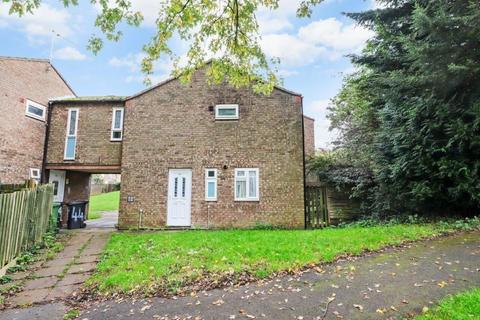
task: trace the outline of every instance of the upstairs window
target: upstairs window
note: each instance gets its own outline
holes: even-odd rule
[[[113,108],[112,119],[111,140],[112,141],[121,141],[123,137],[123,127],[124,109],[122,108]]]
[[[220,120],[235,120],[239,118],[239,108],[238,104],[220,104],[215,106],[215,119]]]
[[[235,201],[259,201],[259,168],[243,168],[241,169],[235,169]]]
[[[46,117],[46,107],[33,101],[27,99],[26,102],[26,108],[25,112],[26,116],[36,119],[40,120],[45,121]]]
[[[74,160],[75,158],[76,141],[78,121],[79,109],[68,109],[67,127],[66,140],[65,145],[64,160]]]
[[[216,201],[217,199],[217,169],[206,169],[205,172],[205,200],[208,201]]]

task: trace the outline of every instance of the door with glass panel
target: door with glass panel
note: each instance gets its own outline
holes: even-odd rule
[[[169,172],[168,193],[167,214],[167,226],[191,226],[191,193],[192,173],[192,169],[170,169]]]

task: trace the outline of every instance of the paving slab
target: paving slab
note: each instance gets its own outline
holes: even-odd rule
[[[26,308],[11,309],[0,311],[0,320],[56,320],[63,319],[63,317],[68,310],[68,308],[65,304],[61,303],[51,303],[53,304],[38,305]]]
[[[87,263],[94,262],[98,262],[100,258],[100,255],[81,255],[80,257],[75,260],[75,264]]]
[[[94,262],[92,262],[90,263],[76,264],[71,266],[68,270],[67,273],[68,274],[82,273],[94,271],[96,267],[96,263]]]
[[[50,277],[45,277],[36,279],[32,279],[25,282],[24,286],[24,290],[29,290],[47,288],[53,287],[58,281],[59,280],[56,276],[52,276]]]
[[[58,258],[45,262],[44,267],[50,267],[61,266],[65,266],[73,262],[74,261],[74,257],[69,257],[65,258]]]
[[[103,251],[103,246],[101,246],[97,248],[86,248],[86,249],[82,251],[81,255],[83,256],[94,255],[98,255],[102,253]]]
[[[380,254],[373,254],[358,258],[347,259],[293,276],[289,275],[257,283],[202,292],[197,295],[176,298],[126,299],[120,302],[110,301],[92,305],[81,314],[80,319],[101,320],[133,319],[137,320],[156,319],[200,319],[204,320],[229,319],[273,319],[277,320],[308,319],[350,319],[402,319],[420,313],[424,306],[431,308],[443,297],[473,287],[480,287],[480,231],[429,241],[419,242],[401,250],[388,250]]]
[[[89,278],[91,274],[89,273],[78,273],[76,274],[66,274],[63,279],[58,282],[57,285],[58,286],[62,286],[76,284],[80,284],[84,282]]]
[[[19,280],[24,279],[30,275],[30,272],[15,272],[17,273],[8,274],[6,275],[12,278],[14,280]]]
[[[80,285],[68,285],[66,286],[57,286],[52,289],[46,297],[45,300],[52,300],[64,298],[70,295],[75,291],[80,288]]]
[[[52,289],[48,288],[42,288],[44,289],[39,289],[23,291],[11,298],[9,298],[9,302],[13,303],[15,305],[20,305],[18,306],[36,303],[45,301],[46,297],[50,293]]]
[[[79,249],[68,249],[66,248],[67,251],[63,251],[57,255],[57,258],[62,259],[72,258],[72,259],[78,255],[79,253]]]
[[[43,277],[58,276],[64,272],[65,266],[56,266],[52,267],[49,267],[45,268],[35,271],[34,275],[37,277]]]

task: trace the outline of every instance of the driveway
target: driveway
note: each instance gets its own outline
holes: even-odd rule
[[[117,210],[112,212],[102,212],[102,217],[98,219],[90,220],[86,220],[87,229],[115,229],[115,228],[118,223],[118,214]]]

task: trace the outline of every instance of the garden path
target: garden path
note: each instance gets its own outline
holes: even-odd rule
[[[109,232],[93,231],[79,229],[69,231],[72,235],[66,244],[63,250],[56,255],[54,259],[41,263],[31,270],[23,272],[18,272],[11,275],[14,281],[13,283],[8,283],[9,287],[14,284],[23,289],[23,290],[12,296],[6,299],[6,305],[12,307],[29,305],[37,303],[44,303],[64,299],[73,294],[88,277],[95,268],[100,255],[109,237]]]

